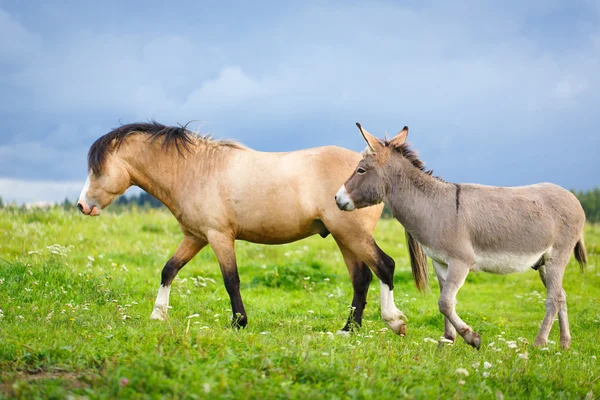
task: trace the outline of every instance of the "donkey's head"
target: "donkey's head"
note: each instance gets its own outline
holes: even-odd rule
[[[363,158],[359,163],[357,168],[344,185],[340,188],[335,197],[336,202],[340,210],[351,211],[357,208],[361,208],[381,203],[385,197],[389,187],[386,176],[387,167],[393,152],[405,143],[408,133],[408,127],[405,126],[394,138],[383,143],[364,129],[358,122],[357,125],[368,146],[363,154]]]
[[[77,205],[81,212],[87,215],[94,216],[100,215],[101,210],[113,202],[116,197],[122,194],[132,185],[131,178],[122,159],[118,156],[117,151],[120,145],[114,140],[103,136],[96,141],[92,146],[88,154],[88,177],[79,198]]]

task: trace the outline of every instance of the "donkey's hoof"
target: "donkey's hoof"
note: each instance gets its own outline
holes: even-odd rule
[[[568,350],[570,348],[571,340],[569,339],[561,339],[560,344],[560,345],[563,349]]]
[[[471,331],[464,336],[465,342],[478,350],[479,350],[481,345],[481,338],[479,334],[475,332]]]
[[[150,316],[150,320],[159,320],[166,321],[166,312],[160,309],[156,308],[155,308]]]
[[[534,346],[539,347],[545,347],[547,344],[547,339],[539,338],[541,337],[536,337],[535,341],[534,342]]]

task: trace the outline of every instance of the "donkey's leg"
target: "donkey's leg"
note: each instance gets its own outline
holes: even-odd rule
[[[162,271],[161,283],[152,313],[150,319],[166,320],[169,300],[170,289],[172,282],[180,269],[188,262],[207,244],[206,242],[190,236],[185,236],[179,247],[174,254],[165,265]]]
[[[248,321],[247,316],[240,293],[240,284],[234,247],[234,240],[233,236],[221,232],[211,231],[207,236],[210,245],[215,253],[219,263],[225,286],[230,298],[232,309],[232,326],[236,328],[245,327]]]
[[[448,267],[442,263],[432,260],[433,264],[438,280],[440,287],[440,294],[442,293],[446,279],[448,271]],[[456,335],[456,330],[452,324],[447,317],[444,317],[444,338],[445,338],[454,342]]]
[[[372,280],[372,273],[368,266],[364,263],[353,253],[341,243],[337,242],[343,257],[352,281],[354,292],[352,302],[352,308],[346,324],[338,333],[343,333],[351,331],[355,325],[361,327],[363,312],[366,305],[366,299],[369,286]]]
[[[456,299],[456,295],[464,283],[470,269],[468,264],[459,260],[452,260],[449,264],[447,274],[438,304],[441,312],[451,323],[459,334],[461,335],[468,344],[478,349],[480,348],[481,340],[480,335],[473,331],[471,327],[466,324],[457,314],[455,310]]]
[[[562,347],[568,349],[570,346],[571,338],[567,313],[566,296],[566,292],[562,288],[562,299],[558,313],[559,324],[560,330],[560,343]],[[546,266],[542,265],[538,270],[542,281],[545,287],[547,288]],[[539,345],[546,345],[542,341]]]
[[[562,347],[568,348],[571,342],[567,313],[566,298],[566,294],[562,287],[562,282],[566,266],[570,257],[570,251],[558,251],[554,248],[550,256],[545,259],[545,266],[542,280],[545,284],[547,290],[546,307],[546,313],[538,334],[534,342],[535,346],[543,346],[547,344],[548,338],[554,319],[558,313],[560,328],[560,342]]]

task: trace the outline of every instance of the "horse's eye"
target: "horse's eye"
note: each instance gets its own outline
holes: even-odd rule
[[[367,171],[364,169],[359,167],[357,170],[357,173],[361,175],[365,173]]]

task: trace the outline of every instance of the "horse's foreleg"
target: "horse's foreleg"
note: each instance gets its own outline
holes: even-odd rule
[[[352,302],[352,308],[346,324],[338,333],[346,333],[352,330],[354,326],[361,326],[363,313],[366,303],[366,299],[369,286],[372,280],[372,273],[368,266],[364,263],[353,253],[349,249],[339,242],[338,244],[351,278],[354,292]]]
[[[455,309],[457,293],[464,283],[470,269],[468,264],[460,260],[453,260],[449,263],[445,281],[438,304],[440,311],[450,322],[467,343],[475,348],[479,349],[481,344],[481,339],[479,334],[473,331],[471,327],[466,324],[457,314]]]
[[[246,326],[248,321],[247,316],[241,296],[240,291],[240,284],[234,247],[234,240],[233,236],[219,232],[212,231],[207,235],[209,243],[214,251],[219,263],[226,289],[230,297],[233,317],[232,320],[232,326],[237,328]]]
[[[433,264],[438,280],[440,287],[440,294],[442,293],[446,279],[448,267],[432,259]],[[450,340],[454,342],[456,335],[456,330],[448,318],[444,316],[444,338]]]
[[[539,268],[540,276],[547,290],[546,307],[546,314],[534,343],[537,346],[545,346],[548,340],[548,336],[555,318],[558,313],[560,332],[560,343],[563,348],[569,348],[571,339],[567,314],[566,294],[562,287],[562,282],[565,268],[571,252],[557,256],[553,254],[545,259],[545,265]]]
[[[172,282],[180,269],[196,255],[207,243],[189,236],[185,236],[177,250],[165,265],[162,271],[161,283],[153,310],[150,319],[166,320],[169,300],[170,289]]]

